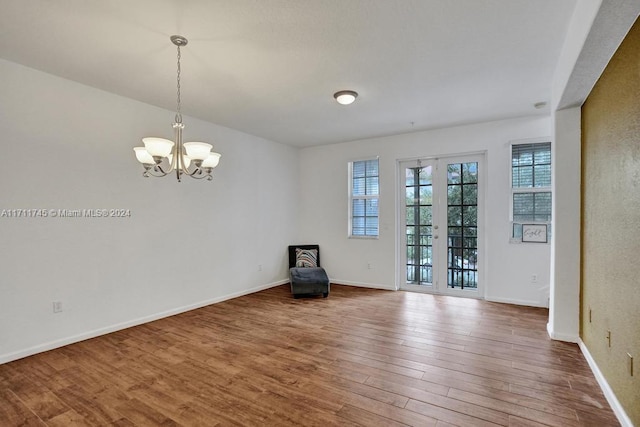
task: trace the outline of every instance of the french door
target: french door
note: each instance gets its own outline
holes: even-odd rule
[[[455,295],[482,296],[481,281],[482,242],[483,238],[482,213],[483,188],[481,184],[483,160],[481,155],[464,156],[400,162],[399,202],[398,261],[399,289]]]

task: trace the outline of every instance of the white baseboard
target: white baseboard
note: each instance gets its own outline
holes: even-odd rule
[[[547,331],[550,338],[554,340],[567,342],[574,343],[578,343],[580,339],[578,335],[570,334],[566,334],[555,332],[552,328],[551,324],[547,322]]]
[[[394,286],[385,285],[381,284],[376,284],[360,282],[356,282],[345,280],[335,279],[331,279],[330,282],[336,285],[343,285],[359,287],[372,288],[377,289],[390,290],[394,291],[396,290]]]
[[[578,344],[606,398],[622,427],[634,427],[632,422],[610,387],[608,383],[588,350],[588,349],[581,339],[578,339]]]
[[[529,300],[525,300],[506,298],[487,296],[483,297],[486,301],[503,303],[518,305],[534,307],[547,308],[546,303],[538,301]]]
[[[210,305],[267,289],[277,286],[289,283],[289,279],[284,279],[279,281],[270,283],[263,285],[192,304],[161,312],[124,322],[90,331],[76,335],[59,339],[14,352],[0,355],[0,364],[2,364],[43,352],[92,338],[150,322]]]

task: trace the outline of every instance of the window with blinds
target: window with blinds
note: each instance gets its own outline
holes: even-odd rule
[[[551,158],[551,142],[543,143],[515,144],[511,146],[511,178],[512,198],[511,203],[512,237],[518,240],[522,239],[522,224],[547,224],[547,241],[550,240],[552,205]]]
[[[379,234],[379,163],[377,158],[370,160],[356,161],[349,163],[349,236],[354,237],[377,237]]]

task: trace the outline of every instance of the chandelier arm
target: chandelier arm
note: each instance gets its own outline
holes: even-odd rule
[[[167,171],[167,175],[168,174],[172,171],[177,168],[177,155],[176,157],[177,149],[175,145],[174,146],[172,152],[172,158],[169,166],[169,170]]]
[[[210,173],[204,173],[200,176],[188,175],[191,177],[195,179],[203,179],[207,178],[208,180],[212,180],[213,177],[212,176]]]
[[[204,171],[205,170],[201,167],[195,166],[195,169],[191,172],[190,173],[187,169],[183,172],[184,174],[194,178],[198,178],[198,177],[194,175],[198,174],[199,175],[203,173]]]
[[[182,132],[185,124],[177,122],[174,123],[176,144],[175,148],[176,154],[174,157],[180,156],[179,161],[175,166],[177,173],[179,181],[180,179],[180,175],[185,175],[189,176],[193,178],[198,178],[194,175],[202,173],[203,169],[202,167],[195,164],[196,160],[191,160],[195,167],[194,170],[190,172],[188,167],[186,167],[186,163],[184,160],[185,155],[184,152],[184,145],[183,141]]]
[[[181,178],[182,172],[180,168],[177,168],[175,169],[176,173],[176,177],[179,183],[180,181],[181,183]]]
[[[177,179],[180,183],[181,179],[181,175],[186,171],[185,165],[182,132],[184,125],[181,121],[181,117],[179,117],[180,112],[176,112],[176,122],[172,125],[175,130],[175,144],[174,148],[175,152],[172,161],[172,170],[175,170]]]
[[[164,171],[164,169],[159,165],[153,165],[153,166],[149,168],[146,172],[150,175],[154,177],[162,177],[166,176],[170,173],[170,169],[169,171]]]
[[[173,159],[172,160],[172,169],[170,170],[175,170],[177,179],[180,183],[181,179],[182,169],[184,166],[184,157],[183,157],[181,144],[176,144],[176,152]]]

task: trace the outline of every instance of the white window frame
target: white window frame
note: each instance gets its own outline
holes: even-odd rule
[[[553,201],[553,164],[554,160],[553,155],[553,143],[549,137],[540,138],[512,141],[509,144],[509,157],[508,161],[509,173],[509,181],[508,183],[510,191],[509,199],[510,243],[523,243],[521,238],[514,237],[514,226],[513,207],[514,194],[524,193],[528,194],[535,193],[550,193]],[[513,154],[513,147],[519,145],[530,145],[534,144],[551,144],[551,181],[550,186],[544,187],[513,187],[513,168],[512,164]],[[550,228],[552,224],[553,217],[548,221],[527,221],[526,224],[541,224],[546,225],[549,229],[548,233],[551,233]],[[547,239],[547,244],[550,244],[550,239]],[[519,222],[517,224],[523,224]]]
[[[380,167],[379,156],[363,158],[355,160],[349,161],[348,166],[348,238],[359,239],[378,239],[380,234]],[[353,200],[378,200],[378,229],[376,235],[353,235]],[[370,161],[375,159],[378,163],[378,195],[353,195],[353,163]]]

